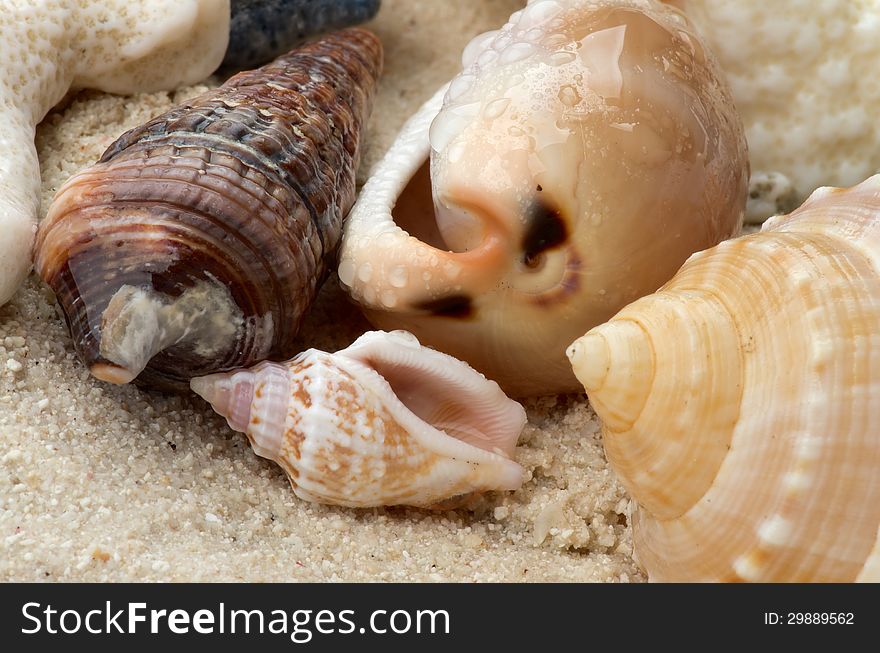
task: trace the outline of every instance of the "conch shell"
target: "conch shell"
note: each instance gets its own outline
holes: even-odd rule
[[[412,330],[423,342],[466,360],[516,396],[572,391],[578,386],[564,355],[569,342],[637,297],[656,290],[692,254],[736,233],[741,225],[748,178],[747,151],[740,121],[714,60],[681,12],[650,0],[542,0],[515,13],[501,30],[477,37],[463,52],[464,71],[412,118],[364,188],[347,222],[338,269],[340,280],[375,325]]]
[[[676,0],[714,51],[730,83],[734,99],[744,122],[749,147],[752,172],[746,221],[759,222],[774,214],[791,211],[819,186],[851,186],[880,170],[880,138],[876,110],[880,103],[877,64],[880,59],[880,0],[826,0],[819,2],[791,0]]]
[[[567,354],[603,424],[607,458],[639,505],[633,520],[635,552],[653,581],[827,581],[880,580],[880,212],[880,175],[852,188],[820,188],[794,213],[767,221],[762,232],[725,243],[691,257],[674,278],[659,291],[624,308],[613,319],[574,342]]]
[[[236,75],[221,87],[200,96],[121,136],[94,166],[72,177],[58,192],[38,234],[35,264],[40,275],[53,289],[70,328],[76,350],[97,378],[116,383],[139,382],[179,387],[195,376],[246,366],[268,358],[283,359],[296,353],[293,337],[335,258],[345,215],[354,202],[360,131],[369,113],[382,59],[382,45],[372,33],[355,28],[326,36],[259,69]]]
[[[420,346],[416,338],[405,332],[368,332],[347,348],[332,354],[310,349],[287,363],[263,362],[251,369],[193,379],[190,387],[225,417],[233,430],[246,433],[256,453],[282,465],[297,496],[309,501],[354,507],[406,504],[428,508],[474,492],[517,489],[524,480],[523,469],[510,458],[526,419],[522,406],[506,397],[497,385],[453,357]]]

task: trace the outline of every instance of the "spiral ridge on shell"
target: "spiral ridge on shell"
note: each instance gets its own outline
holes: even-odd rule
[[[95,165],[73,177],[60,189],[38,233],[35,268],[53,289],[68,323],[76,349],[95,375],[114,382],[130,381],[146,365],[141,382],[177,385],[193,376],[250,365],[262,359],[290,357],[297,328],[334,260],[344,219],[354,200],[360,132],[369,113],[382,61],[381,43],[366,30],[350,29],[326,37],[283,56],[261,68],[236,75],[222,85],[122,135]]]

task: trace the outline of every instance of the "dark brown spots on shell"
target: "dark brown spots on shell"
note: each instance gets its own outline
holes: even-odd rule
[[[279,463],[281,459],[294,460],[300,460],[302,444],[305,439],[304,433],[296,425],[286,430],[283,441],[279,457]]]
[[[419,310],[425,311],[435,316],[458,318],[468,318],[473,317],[474,311],[471,298],[469,296],[461,294],[456,294],[432,300],[427,300],[416,304],[415,308]]]
[[[538,198],[533,201],[522,245],[523,261],[526,267],[535,268],[539,256],[546,251],[563,245],[568,238],[567,229],[559,211],[542,199]],[[542,187],[538,186],[539,192]]]

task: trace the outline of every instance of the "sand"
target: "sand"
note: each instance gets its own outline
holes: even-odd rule
[[[115,387],[93,380],[77,357],[50,292],[34,275],[0,314],[0,580],[29,581],[629,581],[645,579],[631,558],[631,532],[627,518],[630,502],[605,461],[596,418],[582,395],[527,401],[528,421],[515,456],[528,471],[528,480],[518,492],[485,496],[472,511],[432,512],[402,508],[354,510],[314,505],[295,498],[280,468],[252,453],[247,442],[195,396],[168,396],[131,387]],[[448,1],[385,0],[373,27],[386,46],[386,67],[366,141],[360,182],[390,143],[406,118],[458,69],[461,49],[473,35],[500,26],[520,0]],[[123,132],[207,87],[199,86],[174,92],[122,97],[84,92],[50,115],[39,128],[37,142],[43,173],[43,215],[56,189],[75,171],[91,163]],[[302,348],[343,348],[369,326],[331,279],[301,334]]]

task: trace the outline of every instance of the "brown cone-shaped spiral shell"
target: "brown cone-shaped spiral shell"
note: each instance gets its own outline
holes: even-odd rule
[[[359,155],[359,134],[369,114],[382,60],[381,42],[368,31],[349,28],[288,53],[262,68],[235,75],[223,85],[124,134],[106,151],[98,163],[73,177],[60,189],[37,235],[36,270],[56,293],[78,352],[95,376],[106,381],[178,386],[192,377],[247,366],[264,359],[284,359],[294,354],[293,339],[335,257],[344,219],[355,199],[355,176]]]

